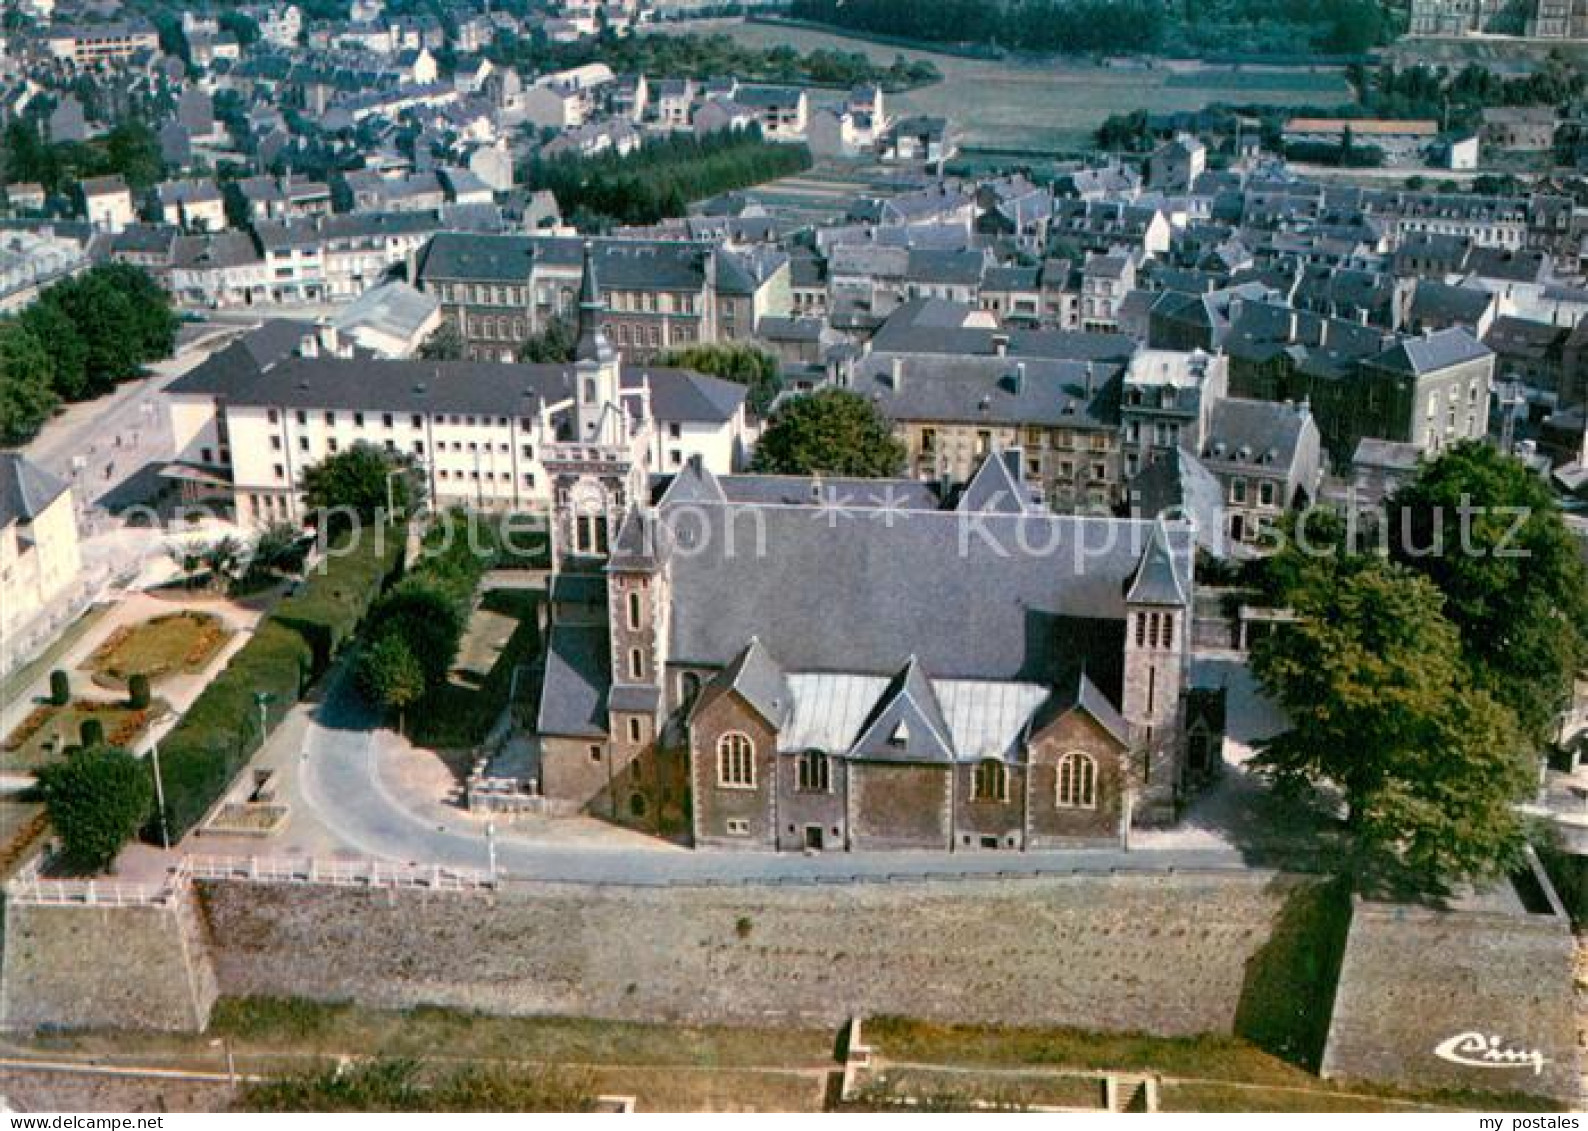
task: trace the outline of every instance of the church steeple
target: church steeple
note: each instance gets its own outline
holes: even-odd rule
[[[578,336],[575,356],[576,362],[605,364],[611,361],[614,355],[610,344],[602,328],[602,320],[605,310],[595,272],[592,242],[586,241],[583,247],[583,264],[578,316]]]

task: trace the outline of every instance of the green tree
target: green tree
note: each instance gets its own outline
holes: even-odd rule
[[[63,861],[71,868],[83,872],[100,872],[109,869],[123,846],[133,837],[152,810],[153,790],[149,767],[120,747],[95,746],[74,751],[63,761],[48,764],[40,769],[35,779],[52,827],[61,840]]]
[[[377,638],[361,656],[358,671],[359,688],[371,702],[387,710],[399,713],[399,731],[404,729],[403,720],[406,709],[421,698],[426,690],[426,673],[407,640],[393,632],[386,632]]]
[[[1588,663],[1588,577],[1576,542],[1546,484],[1520,462],[1481,442],[1464,442],[1422,467],[1416,477],[1388,501],[1390,549],[1396,560],[1429,578],[1445,596],[1445,612],[1459,629],[1464,649],[1481,685],[1516,713],[1525,733],[1541,744],[1570,693],[1573,676]]]
[[[277,522],[267,526],[256,536],[250,559],[250,572],[262,576],[283,573],[296,573],[302,569],[309,546],[300,528],[291,522]]]
[[[384,638],[395,638],[406,645],[422,668],[426,689],[438,687],[446,680],[461,641],[465,624],[464,603],[469,594],[456,594],[443,582],[427,576],[414,576],[403,580],[375,604],[370,615],[377,643]]]
[[[19,315],[18,324],[29,332],[50,356],[53,391],[63,400],[72,401],[84,399],[90,395],[88,378],[86,349],[73,320],[57,302],[50,300],[53,289]]]
[[[661,364],[689,369],[743,385],[748,389],[747,399],[753,412],[759,416],[765,416],[782,387],[779,363],[773,355],[746,343],[725,342],[701,344],[668,353],[661,360]]]
[[[773,413],[755,451],[754,470],[761,472],[798,475],[821,474],[867,477],[888,477],[901,473],[906,455],[903,445],[892,434],[889,423],[872,403],[856,393],[838,389],[824,389],[787,401]]]
[[[464,342],[454,321],[446,320],[426,338],[417,351],[417,357],[422,360],[441,361],[455,361],[462,360],[464,356]]]
[[[1497,877],[1515,864],[1525,839],[1514,805],[1530,788],[1533,764],[1511,713],[1473,683],[1462,656],[1459,632],[1441,613],[1442,596],[1428,580],[1375,556],[1339,562],[1329,574],[1310,574],[1287,597],[1298,618],[1254,647],[1252,667],[1263,687],[1286,710],[1291,729],[1261,744],[1255,765],[1284,789],[1333,788],[1340,792],[1362,875],[1400,891],[1439,894],[1457,882]]]
[[[364,523],[374,522],[388,511],[388,499],[396,513],[408,513],[418,500],[418,476],[412,473],[413,461],[406,455],[387,451],[368,443],[359,443],[303,470],[304,499],[312,510],[330,513],[339,511]]]
[[[573,361],[577,342],[577,330],[566,318],[554,317],[548,322],[540,333],[526,340],[519,349],[517,357],[519,362],[529,364],[565,364]]]
[[[53,360],[42,342],[21,323],[14,321],[0,322],[0,444],[11,446],[21,445],[34,437],[55,409],[59,400],[53,388]]]

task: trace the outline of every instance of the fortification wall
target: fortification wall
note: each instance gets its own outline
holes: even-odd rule
[[[1354,904],[1322,1068],[1325,1077],[1395,1083],[1410,1087],[1440,1087],[1549,1094],[1571,1102],[1581,1102],[1572,974],[1574,942],[1562,916],[1441,911],[1357,900]],[[1484,1045],[1539,1059],[1485,1058]],[[1478,1046],[1459,1038],[1476,1033]]]
[[[6,901],[4,959],[0,971],[0,1028],[32,1028],[42,1026],[136,1028],[177,1031],[202,1031],[207,1025],[218,987],[191,888],[183,886],[166,903],[122,906],[33,903],[11,898]]]
[[[855,1014],[900,1014],[929,1019],[1075,1026],[1172,1034],[1234,1031],[1240,1013],[1277,987],[1258,984],[1296,966],[1266,952],[1289,905],[1318,891],[1316,883],[1292,877],[1247,872],[1205,875],[1159,874],[827,885],[636,888],[516,884],[493,893],[455,893],[209,882],[199,884],[221,993],[285,995],[396,1007],[430,1003],[508,1014],[572,1014],[621,1019],[835,1024]]]

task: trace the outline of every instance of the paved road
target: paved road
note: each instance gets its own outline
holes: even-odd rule
[[[331,677],[327,698],[318,706],[302,708],[276,732],[263,760],[293,771],[284,789],[316,827],[334,831],[338,854],[479,869],[488,866],[488,849],[482,820],[414,794],[401,784],[405,745],[392,731],[372,729],[375,721],[345,680]],[[1240,854],[1228,849],[1184,849],[1141,851],[1092,850],[1034,853],[987,853],[909,852],[813,855],[696,851],[645,838],[593,842],[572,837],[554,842],[517,834],[511,826],[501,825],[496,839],[498,868],[505,878],[650,884],[807,878],[834,880],[932,874],[1054,874],[1115,869],[1244,868]],[[189,851],[212,851],[201,839]],[[262,851],[285,851],[277,845]]]

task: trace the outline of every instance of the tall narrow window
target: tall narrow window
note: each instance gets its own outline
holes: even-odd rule
[[[644,677],[644,662],[642,649],[634,648],[629,652],[629,674],[631,679],[638,680]]]
[[[638,630],[641,626],[641,597],[637,591],[631,591],[628,595],[627,605],[628,613],[628,626],[630,630]]]
[[[830,792],[830,761],[827,755],[819,750],[810,750],[799,754],[797,766],[797,788],[800,792],[815,793]]]
[[[981,761],[975,768],[972,786],[972,800],[978,801],[1001,802],[1007,800],[1008,791],[1007,770],[1003,763],[992,759]]]
[[[717,748],[719,785],[732,788],[755,788],[754,746],[748,736],[738,732],[729,732],[719,739]]]
[[[1096,764],[1094,759],[1087,755],[1078,753],[1069,753],[1060,758],[1057,768],[1057,806],[1067,808],[1096,808]]]

